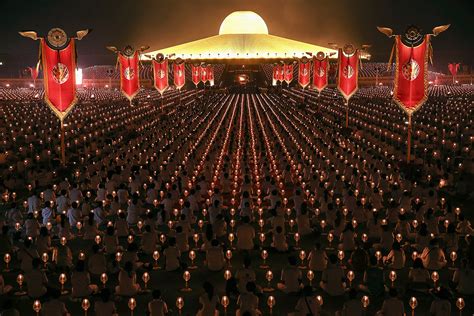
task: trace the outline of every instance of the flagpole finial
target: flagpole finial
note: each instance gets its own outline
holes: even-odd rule
[[[22,31],[18,32],[21,36],[35,40],[38,40],[39,38],[36,32],[34,31]]]
[[[81,40],[90,33],[92,32],[92,29],[84,29],[86,30],[81,30],[76,32],[76,36],[77,40]]]
[[[118,51],[117,47],[113,46],[108,46],[105,48],[115,53],[119,52]]]
[[[393,30],[391,28],[385,27],[381,27],[377,26],[378,31],[390,38],[391,37],[393,36]]]
[[[433,28],[432,33],[433,31],[432,35],[435,36],[436,36],[445,31],[449,28],[451,24],[448,24],[439,26]]]

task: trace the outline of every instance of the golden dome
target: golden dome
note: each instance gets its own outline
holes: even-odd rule
[[[268,28],[263,18],[256,13],[252,11],[235,11],[226,17],[221,24],[219,31],[219,35],[232,34],[268,34]]]

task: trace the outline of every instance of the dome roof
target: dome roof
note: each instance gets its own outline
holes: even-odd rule
[[[226,17],[221,24],[219,31],[219,35],[232,34],[268,34],[268,28],[263,18],[256,13],[252,11],[235,11]]]

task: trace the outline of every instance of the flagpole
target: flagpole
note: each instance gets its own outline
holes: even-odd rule
[[[348,113],[349,115],[349,100],[347,100],[346,103],[346,128],[348,128],[349,118]]]
[[[411,159],[411,142],[412,124],[412,114],[410,113],[408,113],[408,124],[407,143],[407,163],[410,163]]]
[[[60,119],[61,133],[61,139],[60,137],[61,145],[61,161],[63,166],[67,165],[66,164],[65,147],[65,134],[63,118]]]

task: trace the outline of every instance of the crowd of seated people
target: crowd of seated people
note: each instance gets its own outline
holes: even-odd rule
[[[85,90],[78,105],[66,119],[67,162],[61,163],[58,122],[49,109],[38,101],[0,102],[1,162],[0,256],[2,272],[0,280],[2,315],[76,315],[86,312],[97,315],[135,314],[140,315],[214,315],[221,313],[236,315],[404,315],[412,310],[421,315],[454,315],[459,310],[471,312],[474,292],[474,250],[472,220],[473,135],[472,124],[473,88],[439,86],[430,88],[430,99],[413,117],[412,162],[406,163],[406,116],[391,100],[390,88],[363,88],[350,100],[349,128],[345,128],[345,104],[334,88],[321,93],[293,88],[271,93],[231,94],[191,89],[183,92],[169,91],[164,106],[158,94],[143,89],[133,107],[114,90]],[[11,95],[11,91],[0,88],[0,95]],[[296,100],[303,105],[296,108],[291,100]],[[21,100],[22,89],[15,92]]]

